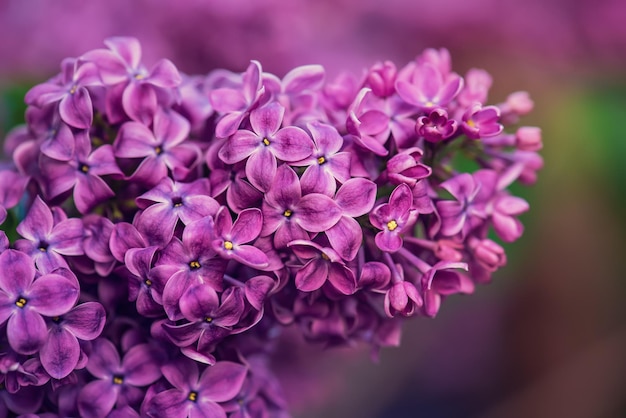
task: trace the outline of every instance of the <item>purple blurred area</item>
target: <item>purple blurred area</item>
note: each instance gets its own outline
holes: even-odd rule
[[[474,296],[450,298],[436,320],[419,319],[406,324],[401,348],[384,350],[378,365],[371,362],[365,350],[323,350],[287,340],[277,355],[275,367],[280,372],[296,418],[328,417],[394,418],[415,417],[552,417],[585,418],[626,416],[626,283],[621,263],[626,258],[625,177],[619,177],[626,153],[626,146],[612,142],[616,137],[626,143],[626,2],[622,0],[451,0],[430,1],[394,0],[110,0],[101,2],[78,0],[0,0],[0,88],[18,82],[39,82],[57,73],[61,59],[101,46],[106,36],[133,35],[142,41],[146,64],[167,56],[185,73],[205,73],[217,67],[241,72],[253,58],[261,61],[264,69],[282,75],[298,64],[323,63],[331,77],[343,69],[356,71],[386,58],[402,66],[427,47],[447,47],[451,52],[455,71],[463,73],[472,67],[484,68],[495,78],[490,103],[500,103],[510,91],[528,90],[535,101],[535,111],[521,122],[543,128],[545,167],[536,186],[522,193],[532,206],[525,218],[526,234],[516,244],[507,246],[509,265],[496,276],[492,285],[478,288]],[[623,116],[601,118],[609,112]]]

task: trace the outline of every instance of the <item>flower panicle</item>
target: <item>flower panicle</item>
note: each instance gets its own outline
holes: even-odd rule
[[[496,241],[513,242],[524,233],[520,217],[530,206],[508,189],[514,182],[533,185],[542,166],[540,128],[516,125],[533,106],[526,93],[514,93],[502,104],[486,103],[492,78],[483,70],[470,70],[465,77],[453,72],[448,51],[429,49],[400,69],[390,62],[374,64],[362,79],[346,74],[329,81],[321,65],[300,66],[281,78],[266,72],[256,60],[240,73],[218,70],[203,76],[185,76],[167,59],[147,68],[141,60],[141,44],[134,38],[118,37],[105,40],[105,47],[62,62],[62,72],[26,93],[26,125],[9,132],[4,151],[12,158],[0,171],[0,271],[1,383],[12,398],[5,406],[17,414],[42,413],[90,417],[113,416],[284,416],[287,404],[268,365],[285,325],[295,325],[307,341],[333,347],[366,342],[374,349],[398,345],[402,322],[408,317],[435,317],[448,295],[473,293],[476,285],[489,282],[493,273],[506,264],[506,250]]]

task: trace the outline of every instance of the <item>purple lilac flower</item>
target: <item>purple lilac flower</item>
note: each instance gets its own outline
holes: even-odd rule
[[[297,257],[301,259],[305,264],[297,270],[295,277],[295,284],[298,289],[305,292],[311,292],[320,288],[327,282],[335,289],[339,292],[346,295],[350,295],[354,293],[356,289],[356,279],[354,274],[351,269],[347,267],[342,259],[336,251],[331,248],[321,246],[311,241],[295,240],[288,244],[289,248],[293,250]]]
[[[447,74],[429,62],[417,64],[407,68],[402,75],[399,75],[396,87],[398,94],[408,103],[418,107],[424,111],[430,111],[436,108],[445,106],[452,101],[461,90],[463,86],[463,79],[456,74]]]
[[[56,317],[66,314],[78,300],[79,294],[79,285],[75,277],[69,278],[54,271],[36,278],[37,273],[30,257],[18,251],[9,249],[0,254],[0,324],[7,322],[7,332],[9,344],[18,353],[27,355],[37,352],[46,343],[47,333],[44,317]]]
[[[284,113],[284,108],[275,102],[251,111],[250,118],[251,127],[253,131],[245,130],[239,130],[226,142],[219,152],[219,157],[228,164],[234,164],[248,158],[245,170],[248,180],[260,190],[267,192],[270,188],[276,174],[277,158],[283,161],[290,162],[300,161],[309,156],[313,150],[313,143],[310,137],[300,128],[293,126],[280,128]]]
[[[201,353],[208,353],[213,351],[215,344],[225,337],[231,334],[233,326],[237,325],[244,312],[244,306],[243,293],[239,287],[229,288],[221,295],[221,302],[217,293],[210,285],[200,284],[191,287],[185,291],[180,300],[180,308],[184,317],[188,322],[181,325],[163,324],[164,331],[177,346],[185,347],[197,342],[197,351]]]
[[[0,170],[0,225],[6,220],[7,214],[7,210],[17,205],[21,198],[27,185],[29,178],[21,175],[20,174],[10,170]]]
[[[230,401],[239,393],[246,377],[247,368],[241,364],[225,361],[218,362],[214,365],[208,367],[200,374],[196,363],[185,359],[181,359],[166,365],[162,368],[164,376],[174,388],[161,392],[151,399],[147,409],[149,417],[158,417],[164,414],[173,418],[180,418],[200,416],[219,418],[226,418],[226,412],[218,403]]]
[[[151,244],[162,246],[167,245],[172,237],[179,219],[184,225],[207,216],[214,216],[219,208],[219,204],[210,196],[210,185],[207,179],[200,179],[190,183],[174,182],[167,176],[155,187],[137,198],[137,205],[143,210],[135,220],[137,228]]]
[[[86,129],[91,126],[93,119],[93,111],[92,100],[87,87],[101,85],[101,81],[96,67],[90,63],[85,63],[75,59],[65,59],[62,64],[62,71],[61,76],[51,82],[40,84],[34,87],[25,95],[26,104],[42,107],[59,102],[59,113],[62,120],[70,126],[80,129]]]
[[[156,357],[153,350],[146,344],[137,345],[129,349],[121,360],[117,349],[110,340],[99,338],[92,343],[92,349],[87,366],[87,371],[97,379],[90,382],[82,388],[78,397],[78,407],[81,417],[99,417],[106,416],[115,406],[136,405],[142,401],[144,393],[141,388],[154,382],[161,377],[158,357]]]
[[[142,123],[131,121],[122,125],[114,144],[115,156],[119,158],[134,159],[142,159],[139,165],[131,176],[129,180],[139,182],[150,187],[154,186],[167,177],[169,170],[175,180],[184,180],[195,163],[200,157],[200,150],[195,146],[184,142],[189,135],[190,125],[188,121],[180,115],[172,111],[167,113],[159,108],[154,117],[152,130]]]
[[[474,203],[481,187],[481,183],[477,182],[475,178],[469,174],[463,173],[442,183],[441,187],[448,191],[457,201],[447,200],[438,201],[436,205],[438,213],[441,218],[441,233],[446,236],[452,236],[461,233],[463,236],[471,228],[470,221],[477,218],[482,219],[485,217],[484,208],[478,202]]]
[[[150,274],[154,260],[156,259],[157,245],[145,248],[132,248],[126,251],[124,259],[126,270],[120,268],[119,274],[126,277],[128,284],[128,297],[129,301],[136,301],[136,310],[142,315],[148,317],[157,317],[163,315],[162,296],[165,283],[160,280],[163,276]]]
[[[500,111],[496,106],[489,106],[483,107],[480,103],[476,102],[471,105],[466,111],[463,116],[463,120],[461,127],[469,139],[478,139],[482,137],[488,137],[497,135],[502,132],[503,126],[499,123]]]
[[[103,145],[92,152],[92,148],[90,138],[86,132],[81,132],[75,135],[76,140],[74,158],[67,161],[59,161],[42,155],[40,163],[42,173],[44,177],[46,196],[50,198],[54,198],[72,189],[75,206],[81,213],[86,214],[98,204],[114,196],[114,192],[101,176],[110,175],[116,177],[121,177],[122,173],[115,160],[112,147],[108,145]]]
[[[233,259],[241,263],[254,268],[263,269],[269,265],[268,257],[259,249],[252,245],[245,245],[259,236],[263,223],[262,211],[254,207],[241,211],[233,224],[231,216],[227,207],[222,206],[215,216],[214,230],[207,233],[213,233],[214,238],[213,243],[213,250],[222,257],[228,259]]]
[[[418,214],[412,208],[412,201],[413,199],[410,187],[405,184],[400,184],[391,194],[388,203],[377,206],[370,214],[370,221],[374,227],[380,229],[375,238],[376,244],[381,250],[389,252],[394,252],[400,249],[403,243],[401,235],[404,232],[414,224]]]
[[[449,119],[447,112],[441,108],[435,108],[426,116],[420,116],[417,120],[415,127],[416,133],[427,141],[435,143],[450,138],[456,131],[458,127],[458,122],[453,119]]]
[[[56,223],[53,218],[53,213],[43,200],[37,196],[25,218],[17,227],[17,231],[24,239],[17,240],[15,244],[17,249],[31,256],[39,270],[44,273],[48,273],[59,267],[69,267],[64,256],[75,256],[84,254],[83,246],[84,230],[81,220],[76,218],[66,219]]]
[[[147,124],[151,122],[156,112],[159,101],[158,93],[166,89],[173,89],[182,83],[181,77],[173,63],[167,59],[159,60],[149,72],[141,63],[141,45],[137,39],[129,37],[114,37],[106,39],[104,43],[109,49],[99,49],[90,51],[82,56],[81,60],[92,62],[97,68],[103,83],[110,87],[107,93],[106,103],[107,115],[112,123],[117,123],[125,119],[125,113],[130,119]]]
[[[40,355],[41,362],[46,371],[52,378],[61,379],[67,376],[78,365],[81,352],[78,340],[91,341],[98,337],[104,328],[106,318],[104,308],[98,302],[87,302],[75,307],[65,314],[53,317],[48,322],[48,338],[41,348]]]
[[[298,239],[309,239],[309,232],[315,233],[325,231],[338,222],[341,217],[341,209],[331,198],[325,195],[314,193],[302,196],[300,183],[296,174],[289,165],[281,165],[277,170],[274,182],[265,197],[262,208],[263,214],[263,228],[260,236],[266,236],[274,233],[274,243],[277,248],[285,247],[291,241]]]

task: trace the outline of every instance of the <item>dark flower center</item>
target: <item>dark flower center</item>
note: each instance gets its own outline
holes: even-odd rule
[[[288,218],[292,216],[293,212],[289,209],[286,209],[283,213],[284,216]]]
[[[321,258],[325,260],[326,261],[330,261],[330,258],[326,254],[322,252],[321,254]]]
[[[321,156],[317,158],[317,161],[319,165],[322,165],[326,163],[327,161],[324,156]]]
[[[38,249],[42,252],[46,252],[49,246],[49,244],[48,243],[44,241],[40,241]]]
[[[387,223],[387,227],[389,231],[394,231],[398,226],[396,220],[391,220]]]
[[[89,167],[88,165],[83,163],[84,164],[81,164],[79,168],[81,172],[86,173],[88,173],[89,169]]]
[[[161,146],[158,146],[154,148],[156,154],[158,155],[162,154],[163,150]]]
[[[234,247],[233,243],[230,241],[224,241],[224,243],[223,245],[226,250],[232,250]]]
[[[173,197],[172,199],[172,203],[174,207],[179,207],[183,205],[183,202],[181,197]]]
[[[124,380],[123,376],[119,375],[114,375],[112,380],[114,385],[119,385],[123,384]]]
[[[73,95],[74,94],[75,94],[78,88],[78,86],[77,85],[73,85],[69,92],[69,93]]]
[[[268,146],[272,143],[266,138],[265,137],[262,141],[262,143],[266,146]]]
[[[196,260],[189,262],[189,265],[192,270],[196,270],[200,268],[201,266],[201,264]]]
[[[59,323],[60,323],[62,318],[60,316],[56,316],[51,318],[52,321],[58,324]]]
[[[191,391],[188,396],[188,400],[193,401],[191,402],[195,402],[197,401],[197,397],[198,393],[194,391]]]
[[[23,298],[25,297],[20,296],[15,302],[15,305],[20,308],[24,308],[24,307],[27,303],[27,299]]]
[[[213,321],[213,318],[209,316],[208,316],[206,317],[205,318],[205,322],[210,323]]]
[[[150,287],[152,285],[152,281],[150,279],[146,279],[145,278],[144,283],[147,287]]]

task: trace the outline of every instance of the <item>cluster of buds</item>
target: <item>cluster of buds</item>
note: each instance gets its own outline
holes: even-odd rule
[[[146,416],[287,417],[285,399],[268,363],[283,327],[294,326],[307,340],[329,346],[367,344],[374,350],[399,344],[402,320],[416,316],[435,316],[447,295],[471,292],[507,262],[503,248],[489,236],[511,243],[524,231],[517,216],[528,210],[528,203],[506,191],[513,182],[532,184],[543,162],[536,152],[542,146],[539,128],[519,127],[512,134],[503,130],[533,108],[526,93],[514,93],[499,105],[485,105],[492,78],[483,70],[470,70],[464,78],[453,72],[447,50],[427,50],[399,71],[391,62],[376,64],[360,76],[345,74],[326,82],[323,66],[299,66],[280,79],[253,60],[243,74],[218,69],[205,76],[184,76],[166,59],[148,69],[142,64],[140,43],[134,38],[110,38],[105,47],[62,62],[62,73],[26,93],[26,125],[14,129],[5,139],[5,153],[12,158],[0,171],[0,306],[0,386],[0,410],[45,416],[120,417]]]

